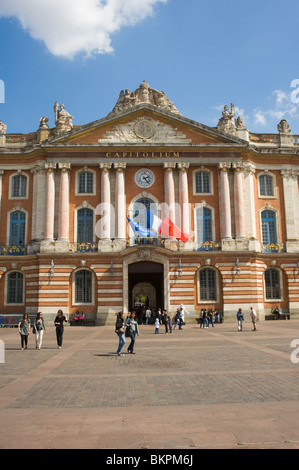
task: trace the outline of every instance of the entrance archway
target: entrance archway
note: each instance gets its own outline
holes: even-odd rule
[[[128,288],[129,312],[135,308],[134,301],[137,295],[141,294],[146,299],[146,303],[153,311],[159,308],[164,309],[164,268],[163,264],[149,261],[141,261],[130,264],[128,267]]]

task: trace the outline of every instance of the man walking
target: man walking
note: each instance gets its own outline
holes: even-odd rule
[[[256,328],[256,319],[257,315],[255,310],[251,305],[250,310],[251,310],[250,315],[252,320],[253,326],[253,330],[251,331],[257,331]]]

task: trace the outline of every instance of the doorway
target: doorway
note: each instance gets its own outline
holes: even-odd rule
[[[159,308],[164,309],[164,268],[163,264],[149,261],[134,262],[128,266],[128,289],[129,311],[131,311],[135,308],[150,307],[153,313]]]

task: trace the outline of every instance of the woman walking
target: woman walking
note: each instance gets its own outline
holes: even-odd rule
[[[41,349],[42,341],[44,332],[46,332],[46,330],[44,320],[41,312],[38,312],[37,315],[36,319],[34,323],[34,327],[36,332],[35,335],[36,345],[36,349]]]
[[[30,329],[30,320],[27,313],[26,312],[23,316],[23,319],[19,322],[18,326],[18,330],[21,337],[21,350],[27,349],[28,340]]]
[[[136,334],[139,335],[139,329],[137,321],[135,319],[135,312],[132,312],[131,318],[128,321],[128,325],[130,326],[131,334],[131,342],[127,350],[129,353],[134,354],[134,349]]]
[[[240,307],[236,315],[237,316],[238,326],[238,331],[242,331],[242,327],[244,319],[243,312],[242,314],[242,310]]]
[[[57,315],[55,319],[54,323],[56,327],[56,334],[58,349],[61,349],[62,345],[64,328],[64,322],[67,322],[67,320],[63,313],[62,309],[58,310]]]
[[[115,331],[119,338],[119,342],[117,351],[117,355],[119,356],[123,356],[122,352],[121,352],[123,347],[126,342],[124,335],[124,323],[123,312],[119,312],[117,315],[117,317],[115,327]]]

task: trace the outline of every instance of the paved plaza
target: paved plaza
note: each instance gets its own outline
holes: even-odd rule
[[[5,344],[5,362],[0,365],[0,448],[79,449],[188,449],[251,449],[299,449],[299,363],[291,362],[291,342],[299,337],[299,320],[258,322],[256,333],[252,331],[251,323],[247,319],[242,332],[237,332],[237,323],[224,323],[203,330],[196,324],[188,324],[180,332],[177,328],[172,334],[164,334],[164,326],[156,336],[153,325],[140,325],[140,335],[136,341],[136,354],[127,354],[128,338],[121,358],[115,355],[118,339],[112,326],[98,327],[65,327],[63,349],[57,350],[54,327],[48,326],[41,350],[35,350],[34,335],[30,335],[28,350],[21,351],[18,330],[14,328],[0,328],[0,338]]]

